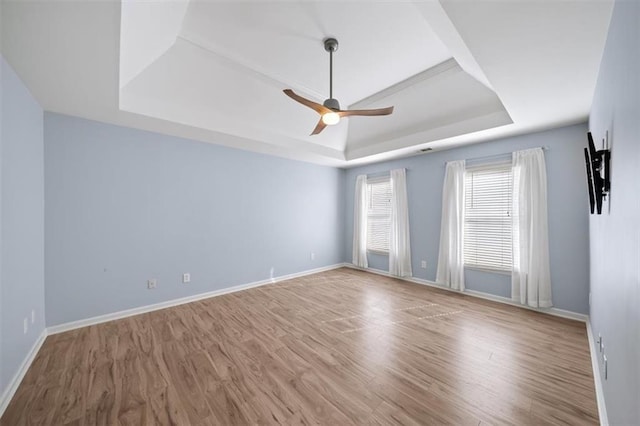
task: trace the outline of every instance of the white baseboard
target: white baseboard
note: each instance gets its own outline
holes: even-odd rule
[[[596,341],[592,331],[592,329],[589,319],[586,323],[591,359],[593,373],[595,385],[596,398],[597,402],[599,416],[601,425],[605,426],[609,425],[605,402],[602,380],[600,373],[599,353],[596,349]]]
[[[552,307],[550,308],[535,308],[515,302],[512,299],[473,290],[466,290],[462,293],[476,297],[494,301],[522,308],[555,316],[579,321],[587,323],[588,319],[588,315]]]
[[[209,298],[283,281],[339,268],[346,264],[341,263],[272,278],[239,285],[222,289],[158,303],[134,308],[93,317],[65,323],[58,325],[48,327],[47,331],[49,335],[60,333],[91,325],[102,323],[127,317],[171,307]]]
[[[390,274],[386,271],[370,268],[361,268],[351,264],[345,264],[344,266],[355,269],[380,275],[394,278],[414,283],[428,286],[452,292],[459,294],[463,294],[475,297],[498,302],[522,308],[555,316],[576,320],[583,322],[588,322],[588,315],[556,308],[535,308],[520,304],[511,300],[511,299],[482,292],[471,290],[458,291],[432,281],[422,279],[413,277],[398,277]]]
[[[1,418],[28,370],[39,351],[47,336],[47,331],[45,327],[42,331],[40,335],[33,345],[9,384],[0,398],[0,416]]]

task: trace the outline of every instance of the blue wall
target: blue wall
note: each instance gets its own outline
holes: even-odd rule
[[[43,143],[43,111],[8,64],[0,57],[2,87],[0,91],[2,107],[1,116],[0,163],[1,245],[0,290],[1,294],[0,303],[0,395],[5,391],[32,347],[43,331],[45,326],[44,293],[44,212]],[[28,333],[23,333],[23,320],[28,317]],[[35,311],[35,323],[31,323],[31,310]]]
[[[45,113],[46,239],[46,288],[47,322],[49,326],[270,278],[273,267],[275,277],[343,262],[342,228],[344,207],[342,201],[344,171],[340,170],[197,142],[50,113]],[[146,281],[151,278],[158,278],[158,288],[147,290]],[[181,284],[181,275],[187,271],[191,274],[191,284]]]
[[[580,313],[588,313],[589,272],[587,195],[584,173],[584,160],[582,149],[585,145],[587,128],[585,124],[572,126],[484,143],[397,160],[349,169],[346,175],[345,212],[345,245],[346,261],[351,261],[354,187],[356,175],[379,173],[402,167],[407,168],[407,181],[409,201],[413,276],[434,281],[436,274],[440,231],[442,186],[446,161],[465,159],[501,154],[533,147],[547,146],[551,149],[545,152],[548,177],[548,208],[550,243],[551,275],[554,307]],[[467,269],[466,284],[468,289],[510,298],[510,275],[481,272]],[[370,254],[369,260],[371,268],[388,271],[388,257]],[[420,269],[421,260],[427,260],[427,269]]]
[[[591,216],[590,222],[591,242],[591,300],[590,319],[594,335],[601,333],[608,362],[608,379],[602,378],[608,416],[611,425],[640,425],[640,133],[640,1],[616,1],[614,8],[589,122],[595,140],[600,142],[608,130],[612,151],[610,205],[605,205],[603,214]]]

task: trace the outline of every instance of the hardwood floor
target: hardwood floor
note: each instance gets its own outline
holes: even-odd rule
[[[117,425],[302,424],[469,424],[598,424],[598,417],[585,324],[359,271],[344,268],[49,336],[2,418],[0,425]]]

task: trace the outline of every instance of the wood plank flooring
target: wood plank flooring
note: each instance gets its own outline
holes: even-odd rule
[[[0,425],[117,425],[322,424],[345,425],[430,424],[478,425],[483,424],[598,424],[598,417],[585,324],[359,271],[344,268],[49,336],[1,419]]]

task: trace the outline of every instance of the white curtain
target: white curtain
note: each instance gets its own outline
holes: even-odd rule
[[[354,206],[354,215],[353,234],[352,261],[354,265],[364,268],[368,268],[367,255],[367,175],[359,175],[356,180]]]
[[[391,221],[389,245],[389,273],[396,276],[403,277],[412,276],[410,242],[410,235],[407,192],[406,183],[406,174],[405,169],[398,169],[390,171],[391,194]]]
[[[442,212],[440,242],[436,281],[445,284],[453,289],[464,291],[464,244],[465,184],[464,180],[465,172],[465,160],[447,162],[442,195]]]
[[[547,181],[544,154],[541,148],[513,152],[513,260],[512,283],[512,300],[533,307],[552,307],[552,300],[549,263],[548,240],[547,204]]]

